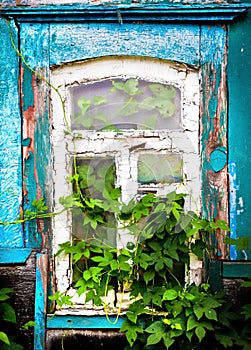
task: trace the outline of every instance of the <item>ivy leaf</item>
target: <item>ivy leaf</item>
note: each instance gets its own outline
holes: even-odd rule
[[[168,348],[176,341],[170,336],[169,331],[167,334],[166,332],[163,336],[163,339],[166,349],[170,349]]]
[[[194,313],[196,316],[198,320],[200,320],[204,313],[205,309],[199,305],[195,304],[193,308]]]
[[[170,290],[166,290],[164,294],[162,299],[165,300],[173,300],[177,298],[178,297],[178,293],[177,291],[173,289],[168,289]]]
[[[145,271],[143,275],[144,281],[145,279],[145,281],[147,285],[149,281],[154,279],[155,275],[155,271],[153,270],[147,270],[149,271]]]
[[[123,116],[130,116],[138,112],[139,110],[138,105],[138,101],[135,99],[131,98],[127,100],[119,110],[120,115]]]
[[[193,315],[190,315],[187,321],[187,331],[189,331],[196,327],[198,324],[198,323]]]
[[[153,103],[155,99],[153,96],[150,96],[144,99],[139,103],[139,107],[144,110],[148,110],[149,111],[154,109],[154,107]]]
[[[223,334],[216,334],[215,336],[218,341],[226,348],[234,346],[233,345],[233,341],[231,337],[227,335]]]
[[[243,306],[242,309],[241,314],[245,316],[245,320],[247,320],[251,318],[251,304],[247,304]]]
[[[138,324],[135,324],[127,320],[125,320],[122,325],[120,329],[120,331],[125,332],[126,334],[127,341],[128,341],[131,347],[137,338],[137,333],[143,333],[143,329],[141,324],[137,323]]]
[[[12,293],[15,291],[13,289],[7,288],[1,288],[0,291],[0,301],[3,301],[8,299],[11,297],[7,294]]]
[[[161,333],[165,332],[165,327],[162,321],[156,321],[154,322],[149,326],[145,329],[145,332],[149,333],[153,333],[153,334],[157,333]]]
[[[131,78],[133,79],[128,79],[125,84],[124,87],[124,91],[131,96],[138,94],[142,91],[140,89],[139,91],[138,85],[138,81],[139,80]]]
[[[250,246],[250,237],[239,237],[235,239],[227,237],[226,237],[224,241],[226,244],[235,245],[237,250],[239,250],[248,249]]]
[[[117,270],[118,268],[118,264],[117,260],[113,259],[110,264],[112,270]]]
[[[160,271],[164,268],[164,264],[163,259],[159,259],[155,265],[155,269],[157,273],[158,272]]]
[[[16,320],[16,316],[15,311],[12,306],[6,303],[1,303],[0,306],[0,308],[3,320],[14,323],[18,322]]]
[[[89,270],[85,270],[83,274],[83,278],[87,281],[91,278],[91,274]]]
[[[5,334],[7,333],[1,332],[0,333],[0,340],[5,343],[5,344],[10,345],[10,342],[7,335]]]
[[[205,329],[201,326],[197,326],[195,330],[195,333],[199,340],[201,343],[201,341],[205,336],[206,333]]]
[[[80,109],[82,113],[82,115],[85,115],[86,111],[90,108],[91,104],[91,100],[88,98],[86,98],[82,97],[78,99],[77,104]]]
[[[94,96],[94,97],[93,101],[94,105],[98,106],[103,104],[109,101],[104,97],[102,96]]]
[[[162,336],[165,334],[163,333],[156,333],[149,335],[147,339],[147,346],[152,345],[159,343],[162,338]]]
[[[24,330],[30,330],[30,328],[33,328],[39,325],[33,321],[29,321],[27,322],[26,323],[22,325],[21,329]]]
[[[204,241],[196,240],[196,242],[191,244],[191,250],[199,259],[203,259],[204,255],[204,252],[206,247],[206,243],[202,242]]]
[[[221,306],[220,302],[211,297],[207,297],[203,302],[203,306],[208,309],[220,307]]]
[[[156,128],[158,115],[156,114],[154,114],[150,116],[146,118],[145,117],[143,124],[145,129],[155,130]]]
[[[215,310],[211,309],[205,311],[205,315],[208,319],[217,321],[217,314]]]

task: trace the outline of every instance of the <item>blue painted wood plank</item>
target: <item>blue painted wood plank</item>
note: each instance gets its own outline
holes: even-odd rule
[[[219,219],[228,221],[228,178],[226,162],[227,158],[227,90],[226,69],[227,47],[227,34],[226,27],[220,25],[208,27],[203,25],[201,29],[201,132],[202,192],[202,212],[204,217],[211,220]],[[210,243],[214,248],[212,252],[212,258],[219,259],[228,259],[229,255],[228,249],[224,242],[224,232],[218,232],[210,237]]]
[[[231,161],[230,161],[228,166],[229,178],[229,216],[230,236],[231,238],[236,239],[237,237],[237,228],[236,224],[237,218],[237,202],[236,204],[237,196],[238,186],[236,182],[236,163]],[[237,253],[235,245],[231,245],[230,248],[230,259],[232,260],[236,260],[237,258]]]
[[[251,93],[250,77],[251,67],[251,11],[241,22],[230,25],[229,31],[228,79],[229,99],[229,160],[237,165],[235,171],[236,183],[235,213],[236,237],[243,237],[247,236],[251,237],[251,223],[250,219],[251,207],[251,184],[250,180],[251,168],[251,132],[251,101],[250,97]],[[247,250],[243,251],[236,251],[236,259],[240,260],[251,259],[251,251]]]
[[[32,249],[28,248],[16,248],[18,249],[12,248],[0,248],[0,264],[4,265],[11,264],[24,264],[30,255],[32,251]]]
[[[59,65],[63,63],[87,59],[96,57],[114,55],[121,55],[144,56],[180,61],[189,64],[198,65],[199,61],[199,42],[200,44],[199,34],[200,30],[198,25],[186,25],[178,24],[174,26],[170,25],[136,24],[123,24],[125,25],[104,23],[96,24],[95,23],[90,26],[87,24],[76,24],[72,25],[62,24],[52,24],[50,30],[51,39],[50,40],[50,65]]]
[[[22,99],[23,128],[24,138],[29,140],[24,149],[24,190],[25,194],[24,201],[24,209],[30,209],[32,201],[35,199],[44,198],[49,207],[52,182],[51,183],[52,174],[50,140],[49,106],[50,86],[43,80],[49,78],[49,24],[22,24],[20,27],[20,46],[25,60],[22,64],[22,75],[21,79]],[[35,248],[49,246],[48,221],[40,221],[27,222],[25,226],[25,238],[27,246]]]
[[[47,294],[47,278],[48,258],[48,254],[36,254],[36,274],[35,297],[35,310],[34,321],[36,325],[34,328],[34,349],[39,350],[44,350],[46,347],[45,343],[46,321],[46,316]]]
[[[251,262],[223,262],[222,273],[222,277],[225,278],[246,278],[251,276]]]
[[[118,318],[116,323],[116,316],[109,316],[110,323],[105,316],[76,316],[66,315],[68,316],[62,315],[47,315],[47,328],[50,329],[119,329],[124,321],[122,317]]]
[[[136,22],[140,21],[151,22],[191,22],[210,22],[231,21],[236,19],[247,10],[247,5],[241,4],[229,4],[225,7],[224,4],[206,3],[203,2],[195,4],[191,4],[175,3],[167,1],[152,5],[148,0],[147,4],[132,4],[130,0],[126,0],[123,4],[114,4],[113,6],[93,5],[91,3],[69,5],[45,6],[40,7],[38,6],[22,8],[3,8],[2,13],[8,16],[15,16],[19,21],[26,22],[67,22],[85,21],[104,22],[129,22]]]
[[[20,215],[20,206],[22,203],[22,178],[21,155],[21,119],[19,105],[19,94],[18,87],[19,71],[18,58],[11,43],[10,34],[11,27],[14,42],[17,46],[17,29],[13,21],[10,22],[10,29],[4,19],[0,17],[1,48],[0,51],[0,140],[0,221],[8,223],[17,220]],[[24,247],[22,228],[20,225],[3,225],[0,223],[0,247]]]

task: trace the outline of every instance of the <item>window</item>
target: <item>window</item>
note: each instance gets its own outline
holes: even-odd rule
[[[89,182],[84,188],[91,193],[93,198],[100,198],[106,183],[121,190],[120,200],[126,204],[133,198],[138,198],[147,193],[153,193],[162,196],[173,190],[190,193],[185,206],[194,211],[199,203],[200,191],[199,128],[199,84],[198,71],[184,64],[148,58],[110,57],[69,64],[54,68],[51,73],[52,84],[58,88],[66,107],[65,119],[62,110],[62,101],[56,92],[52,92],[52,142],[54,153],[54,184],[55,210],[60,212],[59,198],[70,194],[73,189],[71,184],[65,180],[72,172],[73,164],[88,176]],[[58,251],[58,244],[71,240],[74,236],[80,238],[87,234],[95,233],[87,230],[87,226],[80,225],[79,213],[70,211],[55,217],[53,230],[54,236],[54,252]],[[70,284],[72,276],[71,265],[68,259],[59,256],[56,261],[56,278],[59,291],[65,291]],[[131,238],[124,231],[109,229],[102,237],[118,247],[124,247]],[[112,214],[107,220],[116,220],[116,215]],[[94,178],[97,186],[92,182]]]

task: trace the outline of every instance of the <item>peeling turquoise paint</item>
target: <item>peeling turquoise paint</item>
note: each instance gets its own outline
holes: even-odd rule
[[[34,105],[34,94],[32,90],[33,79],[33,75],[31,71],[25,67],[23,70],[22,87],[22,99],[23,107],[22,105],[23,110],[28,110],[29,107],[33,107]]]
[[[50,207],[51,196],[51,185],[50,180],[52,176],[50,138],[49,105],[49,86],[36,72],[42,75],[45,79],[49,79],[49,24],[20,24],[20,40],[21,50],[24,54],[25,60],[30,69],[25,64],[23,68],[26,75],[24,74],[22,85],[24,129],[25,137],[31,141],[27,147],[24,163],[25,204],[25,209],[29,209],[34,199],[43,198]],[[39,226],[36,222],[25,223],[25,239],[28,246],[40,248],[45,246],[50,247],[49,226],[48,220]],[[28,80],[25,79],[27,74]]]
[[[201,141],[202,173],[202,212],[206,218],[228,219],[228,174],[230,181],[230,215],[231,237],[238,237],[250,234],[251,188],[249,178],[251,171],[250,138],[251,102],[250,98],[251,44],[250,34],[251,20],[250,14],[240,22],[225,27],[215,21],[226,21],[246,11],[245,5],[233,4],[223,7],[218,12],[219,5],[204,6],[199,0],[197,6],[181,6],[181,2],[175,5],[172,1],[164,2],[173,6],[152,9],[153,13],[146,19],[149,3],[139,9],[120,7],[116,8],[92,7],[92,14],[88,14],[87,7],[80,5],[44,7],[21,7],[6,8],[8,3],[14,6],[17,2],[3,0],[1,12],[16,17],[20,31],[11,20],[15,44],[19,45],[24,57],[31,69],[40,71],[48,80],[51,66],[102,56],[117,55],[147,56],[182,62],[200,67],[201,79],[201,99],[202,137]],[[0,73],[1,132],[0,145],[0,207],[2,220],[15,220],[19,214],[19,207],[22,203],[22,146],[25,154],[23,178],[25,191],[24,208],[29,208],[33,199],[43,197],[49,202],[51,197],[52,162],[50,145],[49,96],[49,86],[22,64],[22,74],[19,75],[19,60],[10,42],[9,29],[4,20],[0,19],[1,38]],[[19,225],[0,226],[1,247],[29,247],[30,249],[20,251],[15,258],[10,251],[0,252],[2,261],[26,259],[32,248],[50,247],[49,224],[45,223],[42,228],[36,222],[26,223],[24,235]],[[45,285],[43,279],[47,274],[38,263],[36,274],[36,294],[35,319],[40,325],[35,331],[35,350],[44,349],[45,331]],[[55,317],[47,320],[48,328],[109,328],[105,318]],[[229,254],[220,236],[212,237],[214,259],[228,258]],[[230,247],[230,259],[243,259],[243,256]],[[228,119],[226,73],[228,55],[229,118]],[[21,88],[22,106],[19,105],[19,86]],[[226,168],[228,157],[231,161],[229,167],[229,175]],[[23,0],[18,3],[22,5],[30,3]],[[142,21],[132,21],[140,15]],[[21,135],[22,126],[21,115],[25,126]],[[80,21],[88,19],[94,21],[89,23]],[[174,12],[179,23],[174,23]],[[67,23],[61,20],[68,17]],[[37,262],[43,257],[39,254]],[[22,80],[18,87],[19,76]],[[191,21],[184,24],[184,19]],[[98,17],[94,15],[98,9]],[[229,31],[229,47],[227,41]],[[120,327],[119,322],[115,327]]]
[[[227,27],[219,25],[217,26],[202,26],[201,29],[201,92],[202,113],[201,118],[201,150],[202,172],[202,211],[204,216],[209,219],[220,219],[228,221],[228,182],[227,167],[224,167],[227,155],[227,103],[226,67],[227,49]],[[213,255],[215,259],[224,258],[228,258],[228,252],[224,242],[223,235],[216,234],[216,236],[211,237],[214,248]]]
[[[0,248],[0,265],[19,264],[23,264],[26,262],[30,255],[32,251],[32,249],[28,248],[16,248],[18,249],[12,248]]]
[[[114,55],[123,55],[146,56],[172,60],[183,62],[194,65],[198,65],[199,59],[199,25],[174,25],[134,24],[123,24],[122,26],[117,23],[112,24],[102,23],[90,25],[85,23],[76,25],[64,24],[52,24],[50,31],[51,38],[50,49],[50,64],[54,65],[96,57]]]
[[[45,339],[46,327],[46,315],[47,295],[46,290],[47,292],[47,266],[48,262],[47,258],[47,254],[36,254],[36,273],[35,296],[35,304],[34,321],[36,325],[34,328],[34,350],[43,350],[46,348],[45,343],[46,337]]]
[[[236,197],[236,236],[239,237],[251,236],[251,183],[250,179],[251,169],[251,136],[250,132],[251,124],[251,87],[250,83],[251,61],[251,38],[250,34],[251,28],[251,13],[249,10],[249,14],[241,21],[231,25],[229,31],[228,85],[229,93],[229,159],[236,163],[236,183],[238,190]],[[251,261],[251,252],[246,251],[244,255],[238,250],[236,258],[242,260],[247,258]]]
[[[0,203],[0,221],[11,222],[17,220],[20,215],[20,206],[22,203],[22,178],[21,155],[21,119],[19,107],[19,93],[18,86],[19,70],[18,59],[10,41],[10,31],[5,20],[0,17],[1,46],[0,63],[0,103],[1,107],[0,112]],[[0,247],[24,247],[22,228],[20,225],[10,225],[4,226],[0,225]],[[13,39],[17,46],[18,39],[17,38],[18,32],[15,25],[12,20],[10,23],[13,33]]]
[[[225,166],[227,162],[227,151],[226,147],[217,147],[211,152],[210,157],[210,162],[212,169],[214,172],[218,172],[222,170]]]
[[[60,328],[68,329],[120,329],[124,321],[122,317],[118,318],[116,323],[116,316],[109,316],[110,323],[104,316],[76,316],[78,315],[73,316],[53,315],[47,315],[47,329],[62,329]]]
[[[230,236],[231,238],[236,239],[237,237],[237,224],[236,226],[237,220],[237,195],[238,187],[236,181],[236,163],[230,160],[229,165],[229,199],[230,203],[229,216]],[[232,260],[236,260],[237,258],[237,254],[236,249],[234,245],[230,245],[230,259]]]

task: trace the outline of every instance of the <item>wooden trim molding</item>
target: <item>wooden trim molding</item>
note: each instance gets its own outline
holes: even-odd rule
[[[30,248],[0,248],[0,265],[6,265],[13,264],[11,265],[19,264],[23,264],[26,262],[30,255],[32,251],[32,249]]]
[[[202,5],[186,5],[176,4],[162,6],[156,5],[124,5],[114,6],[94,5],[90,6],[86,5],[57,5],[30,7],[4,7],[0,8],[0,14],[7,17],[15,18],[18,22],[39,23],[44,22],[48,23],[69,22],[118,22],[122,24],[125,22],[130,22],[167,23],[171,22],[182,23],[190,22],[194,23],[229,22],[234,21],[245,14],[251,6],[251,4],[245,4],[228,4],[222,5],[216,4]]]

